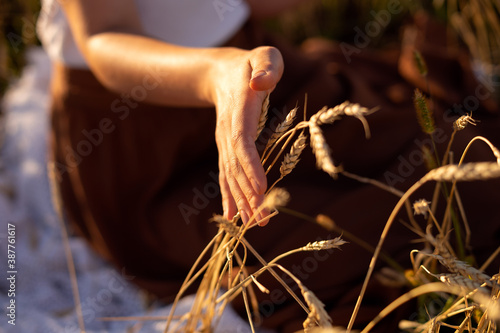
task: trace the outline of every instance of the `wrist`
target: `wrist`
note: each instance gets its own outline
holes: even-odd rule
[[[212,59],[206,74],[204,81],[204,95],[209,103],[216,106],[222,99],[227,98],[227,94],[234,92],[241,80],[246,80],[244,84],[248,84],[251,69],[248,63],[248,57],[249,51],[231,47],[221,47],[212,49],[212,53],[209,58]]]

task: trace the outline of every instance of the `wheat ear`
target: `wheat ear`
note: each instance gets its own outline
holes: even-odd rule
[[[265,152],[286,132],[290,129],[296,117],[298,107],[295,107],[288,113],[286,117],[276,128],[274,132],[271,136],[266,145]]]
[[[303,323],[304,331],[307,333],[311,329],[315,327],[321,327],[328,328],[332,327],[332,320],[324,308],[324,304],[317,298],[315,294],[306,287],[298,278],[285,268],[280,265],[275,265],[279,268],[293,279],[299,287],[304,298],[308,306],[310,311],[307,318]]]
[[[479,162],[466,164],[459,167],[455,165],[447,165],[434,169],[429,172],[405,192],[394,208],[389,217],[383,230],[376,248],[369,265],[368,271],[364,280],[360,294],[357,301],[350,320],[347,329],[351,330],[357,315],[369,281],[375,267],[375,263],[380,253],[383,244],[387,236],[389,230],[404,202],[419,188],[425,183],[430,180],[445,181],[464,181],[479,180],[497,177],[500,177],[500,167],[498,164],[489,162]]]
[[[306,145],[307,137],[302,130],[299,136],[295,141],[292,146],[289,153],[286,154],[282,163],[280,167],[280,176],[273,184],[269,189],[270,190],[274,188],[274,186],[286,176],[291,173],[296,166],[300,160],[300,156]]]
[[[342,169],[336,166],[335,165],[331,156],[331,150],[326,141],[320,128],[315,122],[311,121],[309,123],[310,138],[310,142],[313,152],[315,155],[318,168],[322,169],[324,171],[329,174],[332,178],[336,179],[338,174]]]

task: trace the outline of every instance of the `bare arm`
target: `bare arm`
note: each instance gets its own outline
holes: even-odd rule
[[[64,9],[79,47],[93,72],[106,87],[117,92],[128,92],[135,86],[142,84],[147,74],[154,70],[160,86],[148,92],[146,101],[166,105],[195,106],[215,106],[217,113],[216,140],[219,152],[220,183],[223,201],[224,214],[230,219],[238,209],[245,221],[250,217],[262,201],[267,186],[265,175],[254,143],[261,106],[266,94],[273,89],[280,78],[283,70],[283,62],[278,49],[263,47],[248,51],[234,48],[190,48],[173,45],[144,36],[135,8],[134,0],[71,0],[64,2]]]

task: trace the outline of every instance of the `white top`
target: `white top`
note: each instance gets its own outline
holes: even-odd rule
[[[220,46],[239,30],[247,19],[250,11],[247,3],[243,0],[135,0],[142,26],[147,35],[169,43],[192,47],[209,47]],[[71,67],[78,68],[88,68],[88,67],[73,38],[65,15],[59,4],[59,0],[42,0],[42,8],[37,25],[37,33],[50,58],[54,61],[61,62]]]

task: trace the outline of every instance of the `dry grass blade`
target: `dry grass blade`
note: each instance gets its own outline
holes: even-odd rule
[[[79,290],[75,265],[69,241],[69,238],[66,226],[64,220],[64,213],[63,215],[61,196],[56,182],[55,167],[51,162],[48,167],[48,174],[50,185],[52,203],[57,213],[63,241],[63,244],[69,276],[70,275],[71,286],[77,319],[80,333],[85,333],[85,326],[84,322]]]
[[[178,303],[180,299],[184,294],[187,289],[193,282],[200,275],[205,271],[210,264],[211,260],[205,264],[202,268],[201,267],[195,275],[195,271],[202,259],[208,252],[210,248],[214,248],[214,253],[212,253],[212,260],[217,253],[215,251],[217,247],[217,242],[221,242],[222,232],[221,229],[212,239],[207,245],[202,252],[198,257],[196,261],[192,266],[185,279],[181,288],[177,294],[172,305],[167,321],[164,333],[167,333],[170,327],[170,325],[174,317],[174,313]]]
[[[389,314],[393,311],[398,308],[403,304],[412,299],[429,293],[443,292],[458,295],[462,295],[463,291],[460,287],[448,286],[440,282],[435,282],[431,283],[428,283],[417,287],[411,290],[399,297],[378,314],[360,333],[365,333],[369,332],[379,322]],[[484,296],[479,298],[484,299]]]
[[[255,333],[255,331],[252,318],[250,307],[246,290],[246,287],[243,287],[242,290],[243,298],[245,306],[245,309],[247,313],[248,319],[252,333]],[[242,279],[242,277],[240,274],[240,279]]]
[[[216,301],[220,302],[223,300],[233,296],[237,290],[244,286],[248,286],[251,281],[252,281],[258,286],[261,291],[265,293],[269,293],[270,292],[255,279],[266,270],[273,266],[275,266],[278,261],[292,254],[304,251],[315,251],[326,250],[334,248],[340,248],[341,245],[347,243],[340,238],[342,237],[338,237],[333,239],[318,241],[310,243],[304,246],[281,254],[276,257],[258,271],[253,274],[240,283],[229,290]]]
[[[490,148],[492,152],[497,160],[497,164],[499,164],[500,166],[500,150],[493,145],[489,140],[481,136],[477,136],[472,139],[464,150],[464,152],[462,155],[460,162],[462,162],[471,145],[476,141],[480,140],[486,143]]]
[[[430,180],[441,181],[466,181],[479,180],[500,177],[500,167],[497,163],[489,162],[480,162],[476,163],[469,163],[461,166],[453,165],[446,165],[430,171],[405,192],[394,208],[389,217],[383,230],[376,248],[371,260],[369,266],[362,288],[353,312],[347,329],[351,330],[359,310],[370,279],[375,268],[375,263],[381,251],[382,246],[393,223],[399,211],[405,202],[411,195],[425,183]]]
[[[379,181],[369,178],[360,176],[349,172],[343,169],[340,173],[345,176],[352,179],[356,180],[360,182],[370,184],[379,188],[400,197],[404,196],[402,195],[405,193],[393,187]]]

